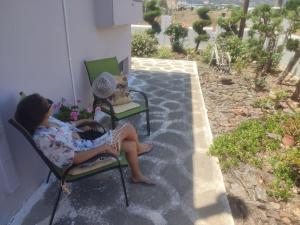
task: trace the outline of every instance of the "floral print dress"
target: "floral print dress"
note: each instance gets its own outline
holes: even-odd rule
[[[112,144],[116,141],[113,141],[113,137],[116,138],[115,136],[116,131],[109,131],[102,136],[92,141],[90,140],[81,139],[73,132],[78,132],[82,131],[78,129],[70,123],[65,123],[54,118],[50,116],[49,123],[55,125],[50,127],[43,126],[39,126],[34,133],[33,138],[35,142],[39,148],[48,159],[58,167],[68,167],[72,165],[75,154],[77,152],[87,151],[88,150],[100,146],[104,144]]]

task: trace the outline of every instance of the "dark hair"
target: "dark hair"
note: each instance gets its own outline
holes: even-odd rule
[[[16,112],[15,113],[15,117],[16,121],[20,123],[24,128],[28,130],[29,133],[33,135],[37,127],[41,124],[45,117],[49,109],[49,107],[47,103],[43,97],[38,94],[35,93],[27,96],[22,99],[17,106]]]

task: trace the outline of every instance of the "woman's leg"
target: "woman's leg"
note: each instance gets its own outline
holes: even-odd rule
[[[126,140],[127,141],[132,141],[136,143],[137,147],[137,154],[139,155],[150,150],[153,146],[152,144],[141,144],[139,141],[138,136],[136,130],[131,124],[127,123],[121,128],[120,132],[120,136],[121,142]]]
[[[143,175],[140,169],[139,164],[137,150],[137,145],[135,141],[123,141],[121,146],[123,151],[125,152],[126,158],[128,162],[132,172],[132,181],[138,183],[140,182],[148,184],[154,184],[151,180]]]

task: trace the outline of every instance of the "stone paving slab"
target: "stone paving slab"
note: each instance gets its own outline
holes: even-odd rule
[[[149,99],[151,126],[151,136],[147,138],[145,130],[145,117],[141,115],[135,117],[130,120],[137,128],[142,141],[152,141],[156,148],[149,154],[140,157],[143,172],[153,178],[158,184],[153,187],[148,187],[132,184],[128,181],[130,177],[130,170],[125,168],[126,183],[129,195],[130,207],[125,207],[118,171],[110,171],[73,184],[71,196],[63,195],[56,214],[54,225],[94,225],[98,224],[151,225],[232,225],[233,221],[226,195],[221,172],[216,158],[207,155],[208,147],[212,140],[212,136],[200,87],[196,63],[191,61],[146,59],[133,58],[129,81],[131,87],[146,92]],[[55,181],[48,185],[42,185],[41,190],[35,194],[42,197],[34,197],[23,208],[11,224],[38,225],[48,224],[50,214],[54,199],[57,184]],[[136,96],[135,101],[142,100]]]

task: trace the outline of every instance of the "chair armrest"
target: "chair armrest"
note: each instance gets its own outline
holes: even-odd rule
[[[98,98],[95,96],[94,95],[94,100],[93,105],[94,111],[97,105],[97,101],[99,101],[103,104],[107,105],[109,107],[110,113],[113,117],[115,117],[115,113],[112,105],[107,99],[102,99]]]
[[[77,164],[74,164],[67,168],[64,172],[62,178],[62,182],[64,182],[66,176],[68,175],[69,171],[84,164],[90,162],[94,162],[92,161],[99,159],[97,158],[106,157],[111,157],[115,159],[118,163],[120,166],[120,162],[118,157],[110,153],[101,153],[97,155],[82,162]]]
[[[145,104],[145,106],[148,110],[148,98],[146,94],[144,92],[132,89],[129,89],[129,92],[135,92],[143,96]]]

